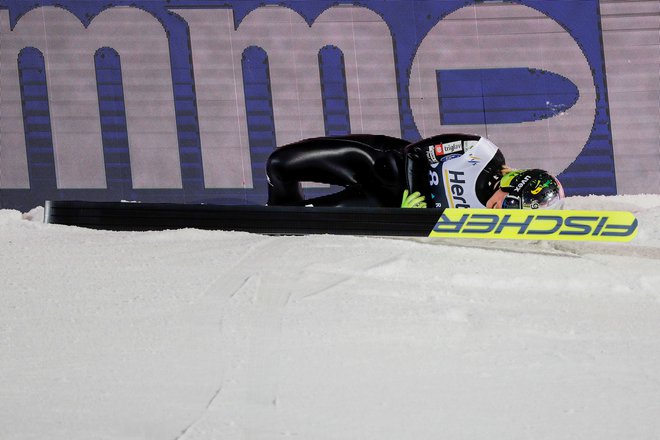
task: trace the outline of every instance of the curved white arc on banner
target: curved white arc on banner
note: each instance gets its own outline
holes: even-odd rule
[[[139,8],[119,6],[105,10],[92,20],[88,29],[93,48],[110,44],[119,54],[121,61],[121,68],[133,188],[139,189],[156,188],[182,188],[182,174],[177,132],[172,75],[168,37],[162,24],[150,13]]]
[[[199,122],[201,149],[203,163],[204,183],[206,188],[251,188],[253,184],[249,155],[246,108],[241,63],[242,52],[246,48],[238,46],[234,26],[234,17],[232,9],[198,9],[172,9],[171,11],[184,19],[189,28],[195,84],[197,113]]]
[[[41,7],[31,10],[21,17],[11,31],[3,35],[3,53],[7,52],[14,56],[25,47],[33,47],[40,51],[44,58],[56,179],[58,188],[106,188],[104,161],[101,140],[101,132],[94,64],[94,51],[87,51],[86,29],[77,17],[64,9],[57,7]],[[71,42],[75,42],[77,48],[73,52]],[[86,51],[88,56],[79,56]]]
[[[543,168],[553,173],[559,173],[568,167],[577,157],[589,138],[595,119],[596,90],[591,69],[580,47],[567,31],[551,18],[528,6],[505,4],[480,4],[462,8],[442,19],[424,38],[415,55],[410,76],[410,93],[412,113],[421,136],[426,137],[445,132],[469,132],[485,135],[501,148],[510,166]],[[566,77],[576,85],[579,91],[579,98],[571,108],[548,119],[511,124],[469,125],[443,125],[440,119],[436,72],[440,69],[482,69],[519,67],[546,70]]]
[[[62,8],[47,6],[31,10],[19,19],[13,30],[2,34],[2,56],[16,57],[19,51],[26,47],[35,47],[43,54],[46,72],[51,128],[58,189],[81,188],[106,188],[106,180],[94,55],[99,48],[108,47],[115,49],[120,56],[133,184],[133,188],[182,188],[168,39],[162,24],[148,12],[132,7],[115,7],[104,11],[94,18],[87,29],[74,14]],[[13,136],[14,145],[7,145],[10,153],[26,144]],[[19,115],[20,109],[16,106],[11,116]],[[15,60],[9,67],[17,69]],[[17,82],[17,75],[12,75],[11,80]]]
[[[9,11],[0,9],[0,159],[0,189],[16,188],[25,189],[30,188],[27,161],[25,130],[22,111],[18,62],[18,54],[23,48],[17,40],[7,31],[10,27]]]
[[[334,46],[343,52],[351,128],[354,133],[372,132],[397,136],[401,135],[392,37],[388,26],[380,16],[367,8],[345,5],[327,8],[310,26],[300,14],[290,8],[272,5],[257,8],[244,17],[234,30],[233,10],[172,9],[189,24],[196,84],[206,187],[251,187],[247,122],[241,66],[243,50],[253,46],[263,49],[268,57],[276,143],[281,146],[304,138],[324,135],[324,122],[318,52],[325,46]]]
[[[305,138],[324,134],[323,115],[318,55],[321,48],[329,45],[337,47],[344,56],[351,128],[354,133],[373,132],[396,136],[400,135],[399,115],[392,38],[388,26],[379,15],[368,9],[361,7],[342,5],[327,9],[309,26],[298,13],[288,8],[271,6],[258,8],[247,15],[238,26],[237,37],[241,47],[255,45],[263,48],[268,54],[277,142],[281,145]]]

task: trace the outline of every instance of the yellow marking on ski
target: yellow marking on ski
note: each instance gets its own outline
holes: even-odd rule
[[[444,210],[438,221],[429,235],[431,237],[502,239],[545,240],[601,241],[624,242],[632,240],[638,232],[638,221],[632,213],[624,211],[547,210],[506,210],[449,208]]]

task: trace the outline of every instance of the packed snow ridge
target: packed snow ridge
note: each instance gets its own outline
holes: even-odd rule
[[[499,242],[333,236],[278,237],[219,231],[112,232],[43,224],[43,208],[24,213],[0,209],[0,439],[312,439],[319,440],[372,439],[648,439],[660,436],[660,219],[660,195],[631,196],[567,198],[567,209],[631,210],[639,220],[639,234],[631,243]]]

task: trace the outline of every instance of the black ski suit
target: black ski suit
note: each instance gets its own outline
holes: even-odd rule
[[[403,139],[380,135],[359,134],[354,135],[311,138],[283,146],[272,153],[267,162],[266,170],[269,184],[268,205],[359,206],[400,207],[404,190],[419,191],[430,200],[433,196],[428,180],[428,173],[431,165],[438,162],[433,156],[434,147],[443,143],[461,141],[478,141],[480,136],[461,134],[443,134],[412,143]],[[493,192],[491,175],[498,174],[505,161],[500,151],[477,180],[478,189],[486,200]],[[345,187],[337,193],[312,199],[305,199],[300,182],[316,182]]]

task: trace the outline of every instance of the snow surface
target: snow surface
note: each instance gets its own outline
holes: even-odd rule
[[[631,243],[602,244],[563,242],[476,242],[332,236],[276,237],[230,232],[187,230],[139,233],[118,233],[44,224],[42,207],[25,214],[9,210],[0,210],[0,439],[308,439],[312,440],[379,439],[651,439],[660,437],[660,195],[568,198],[567,208],[632,210],[641,222],[639,236]]]

